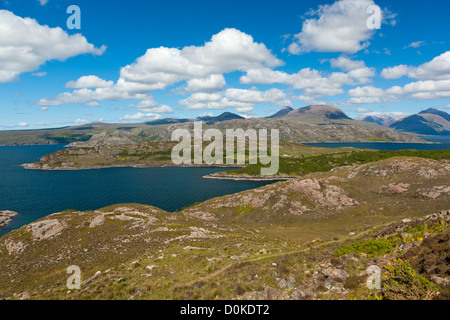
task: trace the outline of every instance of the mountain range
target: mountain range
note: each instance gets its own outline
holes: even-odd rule
[[[367,116],[357,119],[364,121],[378,124],[382,126],[390,128],[400,132],[404,132],[422,135],[450,135],[450,116],[448,113],[433,108],[429,108],[418,113],[397,120],[388,116]]]
[[[246,118],[230,112],[225,112],[217,116],[204,116],[196,118],[167,118],[139,123],[103,123],[99,122],[82,125],[51,129],[0,131],[0,145],[64,144],[87,141],[92,137],[105,131],[118,130],[123,130],[131,132],[146,140],[170,140],[171,133],[176,129],[182,127],[191,127],[194,121],[203,121],[206,126],[213,126],[219,129],[244,128],[279,128],[281,140],[303,143],[312,142],[357,142],[380,141],[413,142],[424,142],[411,135],[450,135],[450,115],[445,112],[430,108],[417,114],[396,120],[387,116],[380,117],[370,116],[352,119],[339,109],[328,105],[312,105],[297,109],[287,106],[274,114],[265,118]]]

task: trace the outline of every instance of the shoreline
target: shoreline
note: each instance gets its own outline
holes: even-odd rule
[[[245,181],[284,181],[293,180],[301,178],[300,176],[289,176],[285,175],[275,176],[261,176],[239,175],[228,175],[222,174],[215,173],[207,175],[206,175],[201,178],[210,179],[226,180]]]
[[[113,165],[95,166],[73,167],[59,167],[41,166],[43,167],[37,166],[33,163],[27,163],[20,165],[20,166],[27,170],[55,171],[67,171],[90,170],[100,169],[117,168],[160,168],[169,167],[192,168],[244,168],[245,166],[238,165],[234,164],[233,165],[219,164],[210,165],[206,164],[198,165],[194,164],[188,165],[179,165],[171,164],[151,165],[132,164],[122,165]]]

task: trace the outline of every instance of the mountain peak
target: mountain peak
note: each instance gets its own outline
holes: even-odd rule
[[[268,118],[281,118],[285,116],[290,112],[294,110],[294,109],[289,106],[283,108],[276,113],[272,115],[267,117]]]
[[[420,112],[418,113],[422,115],[425,114],[432,114],[440,116],[445,119],[445,120],[450,121],[450,115],[446,112],[433,108],[429,108]]]
[[[312,105],[294,110],[288,113],[285,117],[292,118],[297,118],[300,120],[309,120],[320,121],[339,120],[350,119],[343,111],[337,108],[327,105]]]

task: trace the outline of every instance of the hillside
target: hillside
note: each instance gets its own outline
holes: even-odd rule
[[[286,118],[298,120],[303,122],[317,124],[330,122],[340,120],[351,120],[342,110],[326,105],[314,105],[296,109],[291,111],[281,118]]]
[[[253,118],[245,119],[238,115],[227,112],[215,117],[202,117],[195,119],[184,119],[166,118],[143,123],[115,124],[95,123],[78,126],[40,130],[4,131],[0,131],[0,145],[61,144],[67,144],[87,141],[94,136],[104,132],[108,134],[115,130],[122,130],[138,136],[136,139],[140,141],[157,141],[161,140],[170,141],[172,132],[176,129],[193,127],[194,120],[203,121],[205,130],[209,127],[223,130],[241,128],[246,129],[279,129],[281,139],[290,142],[310,143],[319,142],[372,142],[376,141],[393,142],[408,142],[427,143],[414,136],[402,134],[376,124],[351,119],[340,110],[330,106],[310,106],[293,110],[289,106],[269,118]]]
[[[448,299],[449,271],[447,262],[449,251],[448,206],[450,198],[450,164],[428,159],[399,157],[368,164],[340,168],[328,173],[311,174],[301,179],[271,184],[260,188],[209,200],[177,212],[170,213],[148,205],[122,204],[93,211],[81,212],[70,210],[54,214],[0,237],[0,298],[11,299],[380,299]],[[378,265],[385,273],[380,290],[368,290],[365,285],[368,275],[365,271],[369,265]],[[67,290],[67,268],[70,264],[79,266],[82,272],[81,290]]]
[[[290,113],[290,112],[294,110],[293,108],[289,107],[285,107],[283,108],[274,114],[270,116],[266,117],[269,118],[273,118],[271,119],[277,118],[281,118],[285,116]]]
[[[389,127],[398,131],[424,135],[450,135],[450,115],[445,112],[431,108],[426,110],[422,111],[417,114],[406,117],[391,124]]]

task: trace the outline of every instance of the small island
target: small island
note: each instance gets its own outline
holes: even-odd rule
[[[7,225],[11,222],[12,219],[11,218],[17,215],[18,215],[18,213],[13,211],[7,210],[3,210],[1,211],[0,212],[0,228],[1,228]]]

